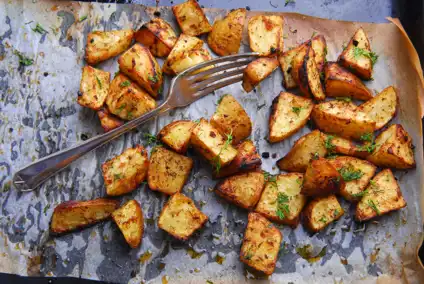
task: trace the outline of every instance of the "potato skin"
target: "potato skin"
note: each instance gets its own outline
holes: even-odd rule
[[[278,68],[279,63],[277,57],[262,57],[255,60],[248,64],[243,73],[243,81],[242,86],[244,90],[248,93],[250,92],[262,81]]]
[[[296,84],[296,86],[300,86],[300,82],[299,71],[303,64],[305,56],[306,56],[308,52],[311,45],[311,41],[308,41],[299,46],[298,52],[296,54],[293,58],[291,64],[291,71],[290,73],[293,79]]]
[[[279,53],[283,51],[284,44],[283,33],[283,28],[284,22],[282,17],[274,15],[258,15],[250,18],[248,22],[248,30],[249,44],[252,51],[260,53],[261,56],[274,56]]]
[[[178,120],[171,123],[167,125],[158,133],[157,138],[169,147],[176,152],[181,154],[186,152],[189,146],[191,134],[195,124],[193,121],[187,120]]]
[[[112,217],[115,222],[123,234],[126,241],[131,248],[137,248],[141,243],[144,231],[144,219],[142,210],[139,203],[135,200],[130,200],[112,213]]]
[[[311,45],[307,51],[302,64],[298,71],[299,81],[299,86],[302,92],[306,97],[311,98],[313,97],[317,100],[321,101],[325,99],[325,96],[320,79],[320,74],[316,65],[315,60],[315,54]]]
[[[94,110],[99,110],[103,105],[106,99],[108,93],[110,80],[110,73],[99,69],[94,68],[90,66],[84,66],[82,70],[82,77],[80,83],[80,90],[78,94],[77,102],[82,106],[90,108]]]
[[[103,108],[96,112],[97,113],[100,120],[101,125],[105,132],[107,132],[123,125],[125,123],[122,120],[110,113],[110,111],[106,109],[108,108]]]
[[[114,210],[118,208],[119,204],[119,200],[113,200],[100,198],[100,199],[85,201],[69,201],[59,204],[54,210],[50,225],[50,232],[54,234],[61,234],[73,231],[82,228],[109,218]]]
[[[318,197],[309,202],[304,211],[304,224],[307,229],[312,232],[317,232],[323,229],[331,223],[337,220],[344,215],[344,210],[340,205],[335,195],[331,195],[326,197]]]
[[[192,36],[197,36],[206,33],[211,32],[212,28],[202,9],[199,5],[196,0],[189,0],[185,2],[174,6],[173,5],[172,10],[181,29],[183,33]]]
[[[318,68],[318,73],[321,73],[323,71],[326,60],[327,50],[327,46],[325,38],[323,35],[317,35],[311,39],[311,46],[314,52],[314,60],[316,64],[317,70]]]

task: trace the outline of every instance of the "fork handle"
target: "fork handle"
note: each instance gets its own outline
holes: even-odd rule
[[[54,175],[82,156],[88,153],[127,132],[135,128],[150,119],[171,109],[165,102],[155,109],[135,119],[128,122],[123,125],[108,132],[94,137],[72,147],[55,153],[45,157],[21,169],[14,174],[13,181],[15,188],[21,191],[30,191],[35,189],[50,177]]]

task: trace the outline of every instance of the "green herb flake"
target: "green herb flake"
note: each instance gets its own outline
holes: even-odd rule
[[[29,66],[33,64],[34,62],[34,60],[25,56],[21,53],[15,49],[14,54],[18,56],[20,65],[25,66]]]
[[[32,29],[34,32],[42,34],[49,33],[38,23],[37,23],[35,28]]]
[[[46,214],[48,209],[50,208],[50,204],[48,204],[44,207],[43,211],[46,216],[48,214]]]
[[[98,77],[97,75],[96,78],[98,84],[100,88],[101,89],[102,89],[102,85],[101,81]]]
[[[116,77],[120,72],[120,70],[119,70],[114,73],[114,77]]]
[[[122,174],[114,174],[114,180],[118,180],[122,179]]]
[[[327,223],[328,220],[327,219],[325,216],[323,216],[318,220],[323,223]]]
[[[334,138],[335,137],[331,135],[327,135],[325,142],[325,148],[327,149],[329,154],[331,155],[333,152],[336,146],[332,143],[332,141]]]
[[[85,15],[79,18],[79,22],[81,22],[85,21],[88,17],[89,16]]]
[[[153,76],[149,75],[148,77],[149,78],[147,79],[153,83],[157,83],[159,79],[157,75]]]
[[[313,155],[312,159],[314,160],[318,160],[320,157],[318,152],[315,152]]]
[[[311,38],[314,38],[317,33],[318,32],[314,31],[311,36]]]
[[[375,149],[376,148],[375,139],[373,133],[367,133],[363,135],[359,138],[363,141],[366,142],[368,142],[363,145],[358,147],[358,149],[364,151],[362,150],[369,152],[367,153],[372,153]]]
[[[143,137],[147,140],[148,145],[153,145],[158,143],[158,141],[157,137],[149,133],[144,133]]]
[[[340,212],[339,211],[338,209],[335,209],[333,213],[334,213],[333,216],[336,217],[338,216]]]
[[[378,55],[374,52],[371,52],[361,48],[355,46],[353,50],[354,58],[357,59],[362,56],[365,57],[369,58],[371,61],[374,66],[378,59]]]
[[[368,190],[364,190],[358,193],[352,194],[353,197],[362,197],[366,195],[367,193],[368,195]]]
[[[249,260],[253,257],[253,254],[249,251],[244,255],[244,259]]]
[[[218,105],[222,102],[223,98],[229,95],[230,94],[226,94],[222,96],[218,99],[217,104]]]
[[[359,179],[365,174],[360,170],[356,170],[351,166],[345,166],[347,167],[342,167],[342,168],[338,170],[344,181],[347,182]]]
[[[340,101],[351,102],[352,102],[352,99],[349,97],[336,97],[335,99]]]
[[[196,124],[199,124],[200,123],[200,119],[198,119],[194,120],[195,125]]]
[[[292,107],[292,111],[296,114],[299,115],[302,109],[302,107]]]
[[[375,211],[377,215],[381,215],[381,213],[374,201],[371,199],[370,198],[367,202],[368,206]]]
[[[289,206],[287,203],[289,202],[289,198],[286,194],[279,192],[277,196],[277,207],[276,214],[279,218],[280,219],[284,219],[286,218],[286,214],[289,214],[290,212]]]
[[[127,87],[131,85],[130,81],[127,80],[123,82],[120,84],[120,87]]]
[[[294,3],[297,1],[293,0],[285,0],[285,5],[283,6],[286,6],[290,4],[290,3]]]
[[[222,148],[221,148],[219,153],[212,159],[212,163],[214,167],[214,169],[217,174],[220,172],[221,166],[221,161],[220,156],[223,151],[225,151],[232,142],[233,138],[232,134],[232,130],[229,134],[226,134],[226,140]]]
[[[361,141],[367,142],[371,142],[373,139],[373,133],[367,133],[363,134],[360,138]]]

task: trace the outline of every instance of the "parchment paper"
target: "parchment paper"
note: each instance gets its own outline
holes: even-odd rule
[[[153,17],[153,9],[138,5],[95,4],[58,1],[14,1],[0,0],[0,138],[0,202],[1,206],[0,233],[0,271],[25,275],[71,276],[125,283],[167,283],[204,283],[208,280],[214,283],[240,283],[248,281],[252,276],[238,260],[238,256],[248,213],[220,199],[212,191],[215,182],[211,180],[211,167],[189,151],[188,155],[194,158],[195,166],[183,192],[194,200],[210,220],[205,227],[187,242],[179,242],[157,228],[156,220],[167,197],[143,187],[119,199],[123,202],[133,198],[141,203],[145,217],[145,234],[140,249],[130,249],[115,224],[107,222],[57,238],[50,237],[48,232],[51,215],[56,204],[70,200],[87,200],[106,196],[100,169],[102,163],[135,144],[148,144],[143,139],[143,132],[155,133],[173,120],[210,117],[220,96],[229,93],[242,103],[254,123],[252,137],[260,153],[269,152],[271,157],[263,160],[263,169],[275,174],[279,172],[274,163],[287,153],[296,139],[311,130],[307,127],[283,142],[271,145],[264,139],[268,133],[267,122],[272,99],[283,90],[281,70],[277,70],[253,92],[246,94],[238,84],[227,87],[198,101],[189,107],[166,114],[86,156],[47,182],[37,191],[22,194],[10,187],[13,172],[32,161],[102,132],[97,116],[93,111],[80,107],[76,102],[81,72],[86,35],[89,31],[136,28]],[[401,123],[414,139],[417,170],[395,171],[408,207],[363,225],[353,222],[354,207],[343,200],[342,204],[347,214],[323,231],[313,235],[306,233],[301,225],[295,230],[283,226],[284,243],[275,272],[267,281],[275,283],[376,283],[417,283],[423,278],[415,253],[422,236],[423,147],[419,98],[424,95],[415,51],[406,35],[394,24],[355,23],[320,19],[296,14],[281,14],[285,20],[285,47],[290,47],[307,40],[314,32],[324,34],[328,45],[328,60],[335,60],[356,29],[362,25],[369,35],[373,51],[380,55],[374,70],[374,80],[366,83],[369,88],[377,92],[390,85],[399,88],[400,108],[393,123]],[[310,263],[296,253],[296,249],[308,244],[318,253],[325,246],[327,253],[318,262]],[[35,60],[34,64],[25,68],[19,67],[16,50]],[[158,8],[162,16],[179,31],[169,8]],[[100,68],[114,73],[117,69],[116,58],[101,64]],[[206,10],[210,22],[227,12],[220,10]],[[44,36],[31,30],[38,23],[48,31]],[[216,255],[223,257],[223,264],[216,262]],[[245,44],[240,52],[249,50]],[[249,12],[249,17],[257,13]]]

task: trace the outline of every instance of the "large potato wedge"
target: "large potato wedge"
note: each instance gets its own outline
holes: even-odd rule
[[[85,50],[85,59],[89,65],[93,65],[118,55],[128,49],[132,41],[134,34],[133,30],[118,30],[114,31],[96,31],[92,32],[87,35],[87,42]]]
[[[126,241],[131,248],[136,248],[140,245],[142,238],[144,230],[144,222],[143,213],[139,203],[135,200],[130,200],[112,213],[112,217],[122,233]]]
[[[158,139],[161,141],[173,150],[178,153],[184,153],[186,152],[190,142],[190,139],[193,127],[195,126],[195,122],[188,120],[179,120],[171,123],[165,126],[158,134]]]
[[[325,77],[325,92],[327,96],[334,97],[349,97],[360,100],[368,100],[373,97],[371,91],[364,85],[360,79],[346,69],[340,66],[335,62],[327,62],[324,69]]]
[[[242,86],[245,91],[249,93],[262,81],[278,68],[279,63],[277,57],[262,57],[264,58],[259,58],[255,60],[248,64],[244,71],[243,75],[243,79]]]
[[[313,109],[313,102],[309,99],[298,96],[285,92],[281,92],[279,96],[274,99],[271,108],[271,113],[269,119],[269,142],[273,143],[281,141],[289,137],[298,131],[306,124]]]
[[[122,126],[124,123],[124,121],[123,121],[109,112],[107,109],[108,108],[104,108],[97,111],[98,116],[100,120],[101,125],[105,132],[107,132],[118,127]]]
[[[169,23],[160,18],[155,18],[150,21],[146,23],[135,33],[134,37],[136,41],[140,43],[149,48],[150,52],[157,57],[164,57],[168,56],[177,41],[177,37],[175,32]]]
[[[304,223],[307,229],[312,232],[317,232],[323,229],[331,223],[339,219],[343,214],[344,216],[344,211],[337,199],[336,195],[331,195],[326,197],[319,197],[311,201],[306,207],[304,211]]]
[[[365,221],[381,215],[386,214],[392,211],[398,210],[407,206],[407,204],[403,197],[402,193],[395,177],[390,169],[385,169],[377,174],[371,181],[365,191],[366,193],[357,205],[355,216],[357,221]]]
[[[99,110],[103,105],[106,99],[108,93],[110,81],[110,73],[99,69],[94,68],[90,66],[84,66],[82,70],[82,76],[80,84],[80,90],[78,94],[77,102],[82,106],[90,108],[94,110]]]
[[[243,28],[246,15],[246,9],[242,8],[231,11],[224,19],[214,21],[212,29],[213,30],[209,33],[207,41],[210,48],[217,54],[221,56],[236,54],[238,53],[241,44]]]
[[[162,74],[159,64],[150,52],[148,48],[140,44],[135,44],[119,58],[118,63],[119,63],[120,71],[127,75],[127,76],[133,80],[155,98],[161,93],[162,89],[162,85],[163,81]]]
[[[252,51],[260,53],[261,56],[266,56],[275,55],[283,51],[284,42],[283,35],[283,28],[284,22],[282,17],[274,15],[257,15],[249,19],[248,24],[248,28],[249,44]]]
[[[314,52],[314,58],[317,69],[319,74],[323,71],[326,60],[327,50],[327,46],[325,38],[323,35],[315,35],[311,40],[311,46]]]
[[[283,73],[283,85],[286,90],[294,88],[298,86],[297,82],[294,79],[292,75],[292,63],[294,58],[302,47],[302,45],[301,45],[278,55],[278,59],[280,64],[281,69]]]
[[[317,100],[321,101],[325,99],[325,94],[321,82],[320,78],[320,74],[315,61],[315,55],[312,46],[310,46],[304,58],[304,60],[298,72],[299,80],[299,85],[300,89],[305,96],[310,98],[314,98]]]
[[[363,147],[357,144],[350,140],[340,137],[333,135],[321,133],[325,138],[325,146],[329,155],[340,154],[348,156],[351,156],[359,158],[366,158],[370,153]]]
[[[86,201],[69,201],[59,204],[54,210],[50,225],[50,231],[55,234],[60,234],[72,231],[98,222],[106,219],[110,217],[113,211],[117,209],[119,205],[119,200],[101,199],[103,198]]]
[[[389,86],[378,94],[378,95],[369,100],[358,107],[358,110],[363,112],[371,119],[376,122],[376,129],[381,129],[396,115],[398,103],[398,97],[395,89],[393,86]]]
[[[306,56],[308,52],[311,45],[311,41],[308,41],[300,45],[298,50],[296,54],[293,58],[291,62],[291,68],[289,73],[290,73],[296,85],[294,86],[299,86],[300,84],[299,71],[300,69],[303,65],[305,56]]]
[[[195,49],[189,50],[182,52],[179,56],[175,57],[173,61],[169,61],[169,67],[173,74],[178,74],[184,71],[189,68],[201,63],[211,60],[212,58],[208,50],[202,48],[200,49]],[[193,74],[212,68],[212,66],[210,66],[197,70]]]
[[[212,28],[202,9],[199,5],[196,0],[189,0],[185,2],[174,6],[173,5],[172,10],[181,29],[183,33],[192,36],[197,36],[206,33],[211,32]]]
[[[249,117],[246,112],[237,100],[233,96],[229,95],[224,95],[219,99],[217,108],[210,120],[210,123],[221,132],[222,135],[230,134],[231,133],[233,137],[232,142],[233,145],[237,145],[241,141],[250,136],[252,129],[252,123]]]
[[[255,269],[264,273],[267,275],[271,275],[274,271],[278,256],[282,239],[282,235],[279,229],[275,227],[272,223],[258,213],[251,212],[248,216],[248,222],[243,241],[240,253],[240,261]]]

